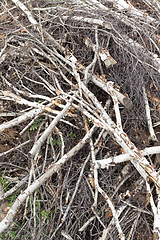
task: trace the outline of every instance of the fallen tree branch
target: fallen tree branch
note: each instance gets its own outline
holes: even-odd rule
[[[72,103],[72,99],[70,99],[70,100],[66,105],[62,111],[56,116],[50,125],[44,132],[42,135],[34,145],[30,151],[29,152],[30,157],[33,158],[34,158],[35,154],[37,155],[42,145],[50,133],[56,125],[60,120],[60,119],[64,117],[65,113],[66,114],[70,107]]]
[[[81,141],[66,154],[59,160],[55,163],[52,164],[47,168],[45,173],[39,178],[35,181],[25,190],[20,194],[10,209],[6,216],[0,223],[0,233],[2,233],[5,229],[9,228],[8,227],[12,222],[14,217],[21,205],[25,200],[28,196],[35,192],[43,183],[61,168],[64,163],[65,163],[74,155],[85,145],[88,140],[92,135],[94,131],[95,127],[92,127],[90,130]],[[71,103],[68,103],[67,107],[68,108],[69,107],[68,105]]]
[[[116,164],[131,160],[132,158],[128,153],[126,154],[122,154],[118,156],[112,157],[106,158],[108,159],[96,160],[96,161],[98,168],[108,168],[110,166],[114,166]],[[147,148],[143,150],[141,150],[141,154],[144,156],[146,156],[160,153],[160,146],[155,146],[157,147],[153,147]]]

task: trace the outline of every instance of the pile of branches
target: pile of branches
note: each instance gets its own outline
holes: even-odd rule
[[[116,239],[160,239],[160,177],[159,173],[160,153],[159,141],[160,137],[160,34],[160,3],[155,0],[142,0],[130,2],[122,0],[114,1],[83,0],[51,1],[27,1],[12,0],[1,1],[0,26],[0,125],[1,144],[0,163],[2,177],[0,188],[1,213],[0,232],[3,239]]]

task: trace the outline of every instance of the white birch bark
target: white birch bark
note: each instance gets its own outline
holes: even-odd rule
[[[64,163],[65,163],[73,156],[85,145],[88,140],[92,135],[95,127],[92,127],[90,130],[81,141],[66,154],[59,160],[55,163],[52,164],[47,168],[45,173],[39,178],[35,181],[25,190],[21,193],[11,207],[5,218],[0,222],[0,233],[1,233],[6,229],[7,229],[12,222],[15,216],[21,205],[25,200],[28,196],[35,192],[43,183],[61,168]],[[69,107],[70,103],[68,103],[67,105],[67,109]]]
[[[37,22],[33,17],[31,13],[28,9],[21,1],[17,0],[12,0],[13,4],[14,3],[27,15],[28,19],[31,23],[31,24],[36,25],[37,25]]]
[[[33,118],[38,115],[42,113],[43,113],[43,109],[34,109],[30,111],[25,113],[22,115],[7,122],[1,124],[0,127],[0,131],[4,131],[5,129],[13,127],[29,119]]]
[[[98,168],[108,168],[110,166],[114,166],[116,164],[131,160],[132,158],[127,152],[126,154],[122,154],[114,157],[110,157],[105,159],[96,160],[96,162],[98,166]],[[160,153],[160,146],[155,146],[157,147],[153,147],[147,148],[143,150],[141,150],[141,154],[144,156],[146,156]]]
[[[42,145],[49,135],[53,129],[57,124],[60,120],[60,119],[64,117],[66,113],[69,109],[72,103],[72,98],[66,105],[62,111],[58,114],[49,126],[44,132],[42,135],[34,145],[30,151],[29,152],[30,157],[33,158],[34,158],[35,154],[37,154],[37,151],[38,153]]]

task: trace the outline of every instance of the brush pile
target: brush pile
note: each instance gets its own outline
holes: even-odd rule
[[[133,0],[132,2],[121,0],[116,1],[80,0],[27,1],[12,0],[1,1],[0,26],[0,168],[1,177],[0,182],[1,186],[0,197],[0,227],[1,239],[92,239],[96,240],[152,239],[156,240],[160,239],[160,122],[160,3],[156,0]]]

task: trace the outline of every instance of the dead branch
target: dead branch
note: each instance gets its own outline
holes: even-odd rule
[[[0,18],[2,24],[0,32],[0,101],[0,172],[3,176],[0,180],[3,184],[5,193],[0,196],[0,201],[4,200],[21,188],[22,192],[16,199],[0,224],[0,232],[4,238],[11,235],[9,231],[15,231],[18,237],[28,234],[27,238],[41,239],[47,238],[86,239],[90,238],[97,239],[129,239],[160,239],[160,186],[159,161],[155,154],[160,154],[160,132],[159,128],[160,100],[160,36],[159,27],[160,23],[159,4],[157,0],[153,2],[149,0],[128,2],[124,0],[112,1],[85,0],[57,2],[58,1],[47,2],[42,0],[35,5],[34,1],[27,2],[16,0],[2,2]],[[9,177],[20,180],[6,185],[5,180]],[[18,228],[13,223],[13,218],[17,225],[24,220],[25,226]],[[26,206],[20,207],[24,201]],[[25,182],[28,186],[25,190]]]

